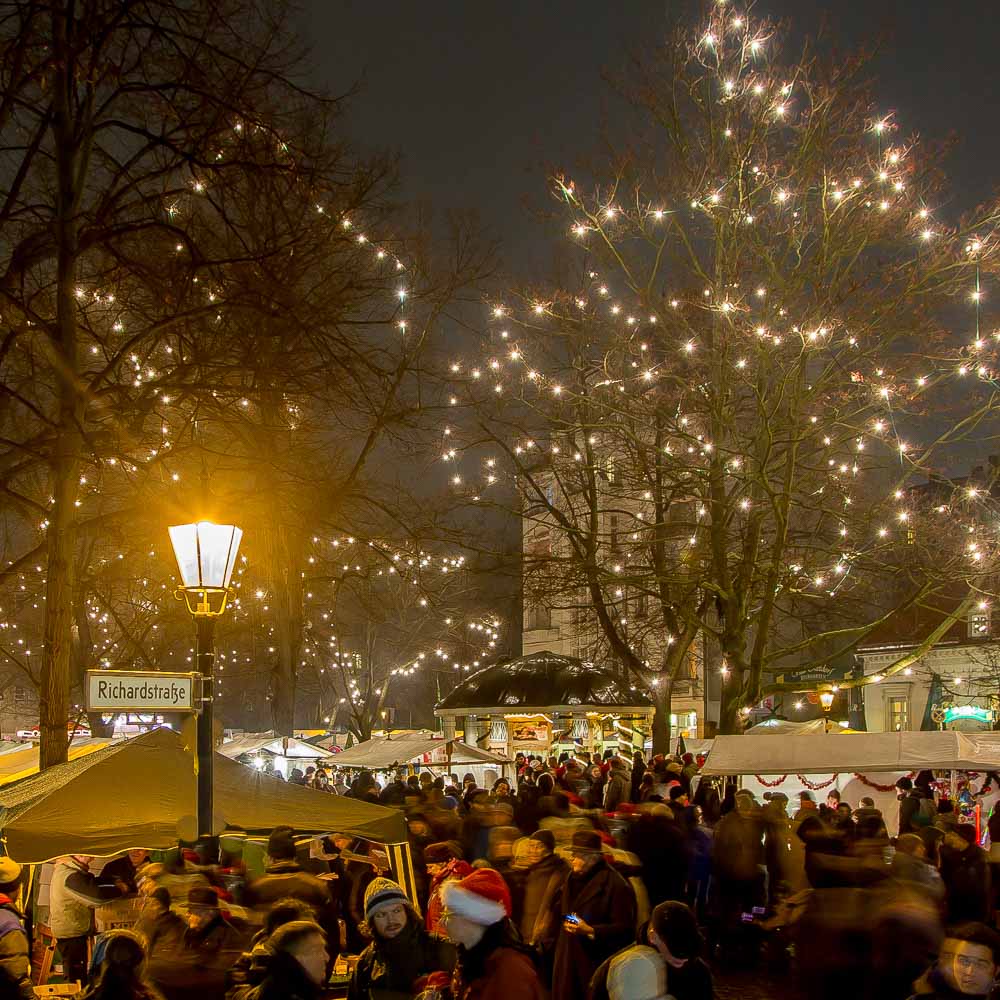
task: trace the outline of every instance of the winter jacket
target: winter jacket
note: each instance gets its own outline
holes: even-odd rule
[[[49,926],[56,939],[77,937],[89,934],[91,930],[93,909],[99,905],[97,880],[77,859],[69,858],[55,863],[50,885],[49,906]],[[91,906],[66,883],[72,877],[78,889],[92,890],[95,900]],[[121,895],[116,890],[115,895]]]
[[[493,941],[493,928],[487,928],[487,934],[481,942],[467,953],[463,952],[452,982],[452,1000],[543,1000],[545,993],[533,962],[523,950],[503,941],[498,944]]]
[[[636,903],[633,891],[623,877],[602,860],[581,875],[571,874],[562,888],[561,915],[575,913],[594,928],[594,939],[581,934],[569,934],[560,923],[554,962],[552,1000],[577,1000],[585,995],[593,973],[602,962],[634,940],[636,917]]]
[[[570,873],[569,865],[557,855],[550,854],[531,867],[507,872],[505,878],[511,891],[513,907],[513,922],[525,944],[540,951],[550,951],[554,946],[559,930],[561,915],[560,909],[563,887]]]
[[[603,808],[605,812],[615,812],[621,804],[629,802],[631,791],[631,784],[626,772],[620,768],[612,768],[608,776],[608,780],[605,787]]]
[[[264,960],[266,971],[263,979],[257,986],[239,986],[232,989],[226,994],[226,1000],[317,1000],[323,994],[323,988],[315,983],[308,977],[300,963],[292,956],[282,952],[268,952]]]
[[[247,936],[220,915],[199,932],[186,928],[182,934],[170,933],[162,935],[150,949],[147,970],[148,977],[163,994],[166,1000],[191,1000],[195,996],[200,1000],[221,1000],[226,991],[226,975],[242,952]]]
[[[991,875],[987,853],[973,843],[958,852],[947,848],[942,848],[940,871],[946,890],[947,920],[952,924],[967,921],[988,922],[990,917]]]
[[[389,941],[373,940],[360,955],[349,985],[348,1000],[401,1000],[415,995],[414,982],[432,972],[452,972],[456,959],[455,949],[449,942],[426,931],[415,914],[411,913],[406,928],[395,938]]]
[[[279,861],[265,867],[265,874],[250,884],[247,889],[247,901],[252,905],[260,905],[268,907],[278,900],[291,897],[306,903],[314,908],[319,915],[327,911],[332,903],[328,882],[304,871],[297,861]]]
[[[8,896],[0,893],[0,998],[22,998],[32,1000],[35,996],[31,982],[30,971],[29,947],[21,916]]]
[[[667,971],[668,996],[674,1000],[714,1000],[714,986],[711,971],[703,959],[696,958],[690,960],[680,969],[670,967]],[[609,1000],[607,981],[611,963],[620,952],[603,962],[594,974],[587,993],[587,1000]]]

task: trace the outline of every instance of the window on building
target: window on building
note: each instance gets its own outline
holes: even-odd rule
[[[646,618],[648,614],[648,594],[644,592],[638,592],[635,598],[634,607],[634,616],[638,619]]]
[[[982,638],[989,637],[991,632],[991,619],[989,607],[978,607],[968,614],[968,634],[969,638]]]
[[[537,601],[533,601],[528,604],[525,614],[525,630],[532,630],[547,629],[551,628],[551,609],[542,603]]]
[[[610,547],[612,552],[616,552],[620,550],[619,521],[619,516],[616,514],[610,514],[608,517],[608,527],[610,539]]]
[[[617,481],[617,471],[615,458],[609,456],[606,461],[606,469],[607,481],[611,484],[615,484]]]
[[[893,695],[888,698],[886,703],[887,717],[887,731],[894,732],[909,730],[909,698],[904,695]]]

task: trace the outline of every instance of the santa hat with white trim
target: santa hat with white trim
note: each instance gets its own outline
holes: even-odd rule
[[[475,870],[462,880],[446,882],[441,889],[441,897],[445,909],[480,926],[490,926],[510,916],[512,911],[510,892],[505,881],[497,871],[487,868]]]

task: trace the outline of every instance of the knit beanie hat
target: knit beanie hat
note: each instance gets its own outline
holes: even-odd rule
[[[667,974],[664,960],[654,948],[640,945],[631,947],[612,958],[608,971],[607,988],[610,1000],[662,1000],[667,997]]]
[[[440,891],[443,907],[479,926],[490,926],[510,916],[512,909],[510,892],[502,876],[496,870],[489,868],[477,869],[460,881],[446,882]]]
[[[369,885],[365,893],[364,904],[366,919],[371,919],[375,911],[385,904],[406,903],[408,900],[403,890],[398,883],[383,877],[377,877]]]

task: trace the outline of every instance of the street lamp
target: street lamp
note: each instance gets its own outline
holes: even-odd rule
[[[824,732],[828,732],[829,715],[834,701],[834,692],[827,690],[820,693],[819,698],[824,714]]]
[[[203,522],[168,527],[181,582],[174,596],[185,601],[188,610],[195,620],[197,635],[196,664],[202,679],[202,706],[197,723],[197,813],[199,837],[211,836],[213,832],[213,764],[214,634],[215,620],[224,613],[230,592],[229,587],[243,533],[239,527]]]

